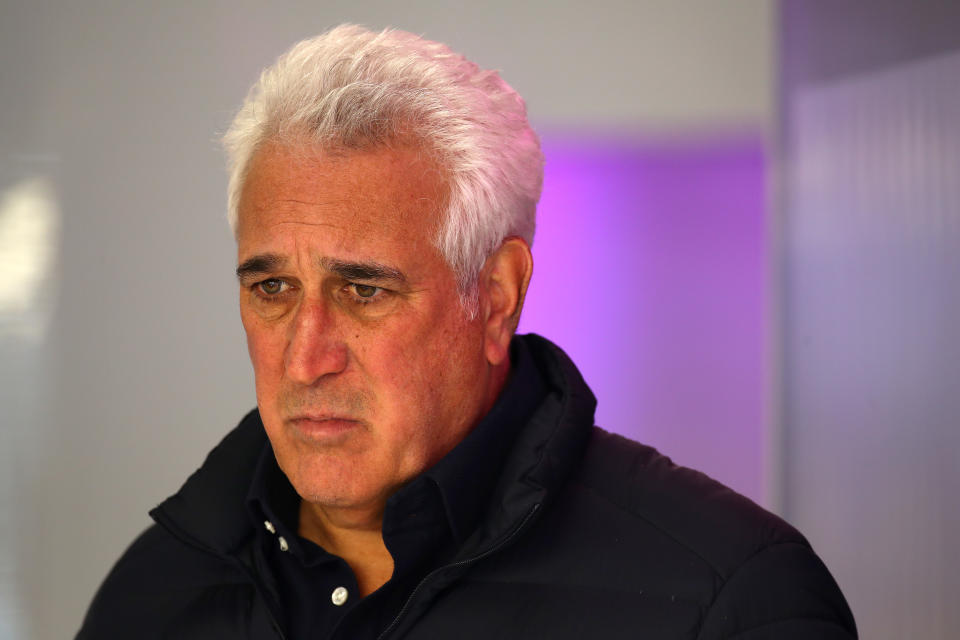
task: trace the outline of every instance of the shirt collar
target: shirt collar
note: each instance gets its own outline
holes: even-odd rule
[[[269,441],[265,445],[255,468],[247,496],[247,507],[251,518],[257,528],[284,537],[288,544],[298,547],[296,534],[299,520],[299,507],[300,499],[284,473],[280,470]],[[301,555],[299,549],[295,549],[297,556]]]

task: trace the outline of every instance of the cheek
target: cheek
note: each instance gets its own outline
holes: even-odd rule
[[[409,418],[432,421],[438,418],[448,421],[458,418],[461,412],[472,412],[473,396],[481,383],[482,339],[476,326],[472,323],[461,321],[458,316],[444,318],[420,332],[408,331],[403,350],[392,354],[390,363],[407,363],[401,367],[393,365],[385,371],[403,401],[405,410],[418,414]]]
[[[368,385],[378,401],[380,416],[394,426],[389,435],[399,440],[417,437],[417,432],[432,407],[431,399],[438,392],[437,385],[442,382],[443,373],[438,370],[439,363],[431,356],[436,351],[431,333],[412,323],[398,323],[385,331],[381,330],[365,334],[358,340],[354,340],[350,350],[363,384]]]
[[[267,399],[262,394],[263,390],[275,387],[278,383],[282,374],[284,347],[280,334],[276,331],[271,330],[255,318],[251,318],[248,314],[242,314],[243,324],[246,333],[248,352],[254,371],[257,390],[261,400]]]

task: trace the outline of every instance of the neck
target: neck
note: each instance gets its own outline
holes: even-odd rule
[[[502,392],[511,373],[511,368],[509,359],[499,366],[492,368],[489,389],[485,408],[480,418],[481,420],[491,410]]]
[[[382,529],[383,504],[379,508],[340,510],[324,508],[301,500],[298,531],[299,535],[319,545],[329,552],[342,558],[350,566],[356,577],[362,597],[375,591],[389,580],[393,571],[393,559],[383,542]]]

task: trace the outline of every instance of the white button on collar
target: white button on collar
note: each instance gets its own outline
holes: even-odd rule
[[[336,606],[342,606],[346,601],[348,597],[348,593],[347,589],[341,586],[334,589],[331,595],[331,599],[332,603]]]
[[[276,534],[276,530],[273,524],[269,520],[265,520],[264,523],[266,530],[272,534]]]
[[[283,536],[279,536],[278,540],[281,552],[285,552],[289,550],[289,546],[287,542]]]

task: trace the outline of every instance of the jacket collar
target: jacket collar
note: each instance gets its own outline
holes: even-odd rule
[[[268,441],[257,409],[253,409],[208,455],[202,466],[190,476],[181,489],[150,512],[152,518],[185,542],[221,555],[233,555],[253,533],[246,505],[246,499],[250,482],[260,455]]]
[[[460,556],[475,554],[509,534],[536,507],[546,505],[555,497],[562,484],[579,464],[591,431],[596,403],[595,397],[568,356],[552,342],[535,334],[527,334],[516,339],[524,340],[548,388],[545,397],[515,440],[513,448],[504,463],[498,484],[491,497],[482,525],[474,540],[462,549]]]
[[[462,544],[478,525],[501,474],[502,465],[513,448],[514,441],[546,396],[547,387],[524,340],[516,339],[511,346],[511,369],[509,378],[488,414],[440,461],[422,474],[436,484],[439,489],[450,528],[457,542]],[[393,497],[401,497],[403,489]]]

